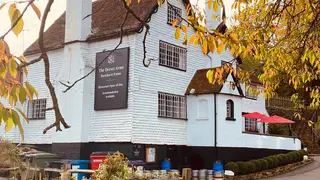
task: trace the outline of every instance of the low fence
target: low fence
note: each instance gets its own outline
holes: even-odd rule
[[[267,107],[276,108],[293,109],[295,108],[295,104],[290,98],[284,97],[273,97],[265,100],[266,106]],[[298,102],[301,103],[302,103],[302,101]]]

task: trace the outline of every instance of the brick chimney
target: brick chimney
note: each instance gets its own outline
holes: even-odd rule
[[[91,32],[92,20],[91,16],[87,16],[92,14],[92,0],[67,0],[66,11],[66,15],[65,36],[65,42],[78,41],[85,41]]]

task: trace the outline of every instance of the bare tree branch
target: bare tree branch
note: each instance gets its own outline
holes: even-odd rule
[[[69,85],[66,84],[60,81],[61,84],[67,87],[63,92],[65,93],[71,89],[73,87],[79,82],[87,77],[91,74],[98,68],[99,68],[104,61],[116,50],[117,50],[120,45],[122,44],[123,36],[123,28],[128,16],[128,12],[127,11],[124,21],[122,23],[120,30],[120,38],[119,42],[115,48],[103,59],[100,63],[84,76],[75,81],[73,84]]]
[[[104,0],[106,1],[102,4],[103,5],[99,7],[96,11],[91,14],[88,15],[83,18],[83,20],[84,20],[89,17],[97,13],[104,7],[107,2],[107,0]]]
[[[18,67],[21,68],[23,68],[36,63],[41,61],[43,59],[42,54],[39,58],[32,60],[28,62],[27,63],[23,62],[19,59],[22,64]]]
[[[137,16],[131,8],[130,8],[126,2],[126,0],[122,0],[124,6],[128,13],[132,14],[146,29],[146,30],[143,41],[143,49],[144,53],[143,64],[145,67],[149,67],[149,66],[151,62],[151,61],[150,59],[147,65],[146,61],[146,52],[147,54],[146,47],[146,39],[149,32],[150,27],[149,24],[147,24],[144,20],[140,19],[138,15]]]
[[[25,7],[23,11],[19,17],[17,19],[12,25],[10,29],[3,35],[0,37],[1,40],[3,40],[6,36],[18,23],[25,13],[28,8],[35,0],[30,0],[26,7]]]
[[[56,94],[54,90],[54,88],[50,80],[50,65],[49,60],[44,44],[44,30],[47,18],[54,0],[49,0],[46,7],[44,12],[43,17],[40,28],[39,35],[39,45],[41,52],[41,57],[42,57],[44,61],[45,73],[45,81],[48,88],[49,89],[53,104],[53,108],[55,112],[56,118],[55,123],[46,128],[43,132],[44,134],[50,129],[55,126],[56,127],[56,131],[62,131],[60,126],[60,122],[64,127],[65,129],[70,128],[70,127],[65,121],[60,111]]]

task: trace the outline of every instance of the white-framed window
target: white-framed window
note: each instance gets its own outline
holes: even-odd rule
[[[258,132],[257,125],[257,119],[255,118],[245,118],[245,131],[250,132]]]
[[[226,106],[226,117],[227,115],[226,119],[233,119],[234,121],[234,103],[233,101],[229,99],[228,101],[227,99]]]
[[[171,25],[174,20],[178,19],[180,21],[181,18],[180,18],[182,14],[182,9],[179,8],[170,4],[168,6],[167,19],[167,23]]]
[[[164,117],[180,119],[187,119],[187,115],[186,98],[187,97],[183,96],[171,94],[159,92],[158,95],[158,116],[160,117]]]
[[[186,70],[187,54],[187,49],[169,43],[163,42],[165,41],[160,41],[159,44],[159,65],[165,66],[181,70],[185,71]]]
[[[257,99],[257,95],[258,87],[254,85],[249,85],[249,86],[244,89],[246,89],[245,91],[245,95],[247,98],[256,99]]]
[[[28,119],[45,119],[46,109],[46,99],[35,99],[31,102],[32,101],[28,101],[27,114]]]

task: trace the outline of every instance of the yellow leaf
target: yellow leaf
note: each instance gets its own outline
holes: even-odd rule
[[[208,8],[211,9],[212,8],[213,0],[208,0]]]
[[[33,94],[37,95],[35,96],[38,97],[38,93],[37,90],[30,84],[31,83],[25,82],[26,88],[26,90],[30,90],[29,91],[33,97]]]
[[[23,111],[21,109],[17,108],[16,108],[22,116],[27,122],[28,124],[29,122],[29,121],[27,117]]]
[[[0,11],[6,4],[6,3],[2,3],[0,6]]]
[[[213,70],[208,70],[206,74],[207,80],[208,78],[209,83],[213,83]]]
[[[24,103],[26,99],[27,94],[25,89],[22,85],[20,88],[19,95],[19,100],[21,104],[25,104]]]
[[[195,39],[195,35],[194,34],[190,37],[189,42],[190,44],[194,44]]]
[[[182,31],[185,33],[187,33],[187,27],[186,26],[182,24],[181,27]]]
[[[218,12],[219,5],[217,0],[215,0],[214,5],[214,11],[217,12]]]
[[[221,42],[218,47],[217,50],[218,55],[219,54],[223,51],[224,45],[224,44],[225,43]]]
[[[15,11],[17,8],[16,9],[16,4],[14,3],[10,5],[8,13],[9,13],[9,17],[11,20],[13,16]]]
[[[11,19],[11,26],[14,26],[12,30],[17,37],[21,32],[22,31],[24,26],[24,22],[22,18],[19,19],[19,18],[21,15],[20,11],[17,8],[14,12],[14,13]]]
[[[32,2],[31,6],[34,11],[38,17],[40,20],[41,18],[41,12],[37,6],[33,3]],[[140,3],[140,0],[139,1]]]
[[[204,37],[202,44],[202,50],[203,54],[207,55],[208,51],[208,46],[207,41]]]
[[[175,39],[178,40],[179,40],[180,36],[180,28],[178,28],[180,27],[176,28],[175,35]]]
[[[188,39],[187,34],[184,34],[183,45],[187,45],[187,41]]]
[[[10,66],[9,71],[12,77],[13,76],[15,79],[17,76],[17,72],[18,74],[17,70],[17,66],[18,68],[17,63],[13,55],[12,58],[10,62]]]
[[[13,123],[17,126],[18,126],[22,140],[24,140],[24,131],[20,120],[20,116],[18,114],[15,110],[12,110],[12,117]]]
[[[209,48],[211,53],[214,53],[216,47],[215,42],[215,40],[211,37],[210,39],[210,36],[208,40],[209,40],[208,44],[209,42]]]
[[[6,133],[10,131],[12,129],[13,125],[13,121],[12,117],[9,117],[11,116],[9,113],[10,116],[9,115],[8,119],[6,123],[5,130]]]
[[[0,59],[4,59],[3,58],[5,51],[5,46],[3,41],[1,39],[0,41]]]
[[[232,47],[230,51],[230,53],[233,57],[235,52],[235,51],[236,50]]]

